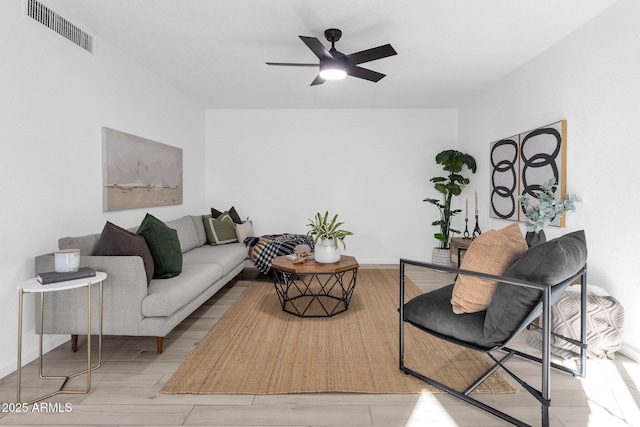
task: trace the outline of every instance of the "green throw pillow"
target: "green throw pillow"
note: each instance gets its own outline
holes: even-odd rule
[[[176,230],[170,228],[160,220],[147,213],[136,233],[144,237],[151,252],[154,264],[154,271],[153,278],[158,279],[164,279],[176,276],[180,274],[182,269],[182,254],[180,244]]]
[[[235,242],[238,240],[236,234],[234,223],[228,212],[225,212],[216,218],[206,215],[203,216],[203,222],[207,236],[208,242],[212,245],[220,245]]]

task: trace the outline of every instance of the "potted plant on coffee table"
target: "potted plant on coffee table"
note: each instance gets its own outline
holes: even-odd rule
[[[445,176],[439,176],[429,179],[434,185],[435,190],[441,194],[441,199],[431,198],[426,198],[424,201],[432,204],[438,208],[440,213],[440,218],[431,224],[438,227],[438,231],[433,235],[439,242],[439,246],[433,249],[432,260],[433,264],[447,265],[451,265],[450,242],[450,238],[453,233],[460,233],[460,231],[451,228],[452,217],[461,212],[461,209],[452,209],[451,204],[453,197],[461,194],[463,188],[471,181],[469,179],[460,174],[465,167],[473,173],[476,173],[476,161],[471,155],[455,150],[444,150],[436,155],[435,159],[437,164],[442,165],[444,171],[449,173]]]
[[[338,221],[338,216],[336,213],[330,221],[328,211],[323,215],[317,212],[313,220],[309,219],[310,223],[307,225],[310,229],[306,235],[314,239],[314,258],[316,262],[323,263],[333,263],[340,261],[340,252],[338,244],[339,241],[346,250],[345,238],[354,233],[340,228],[344,223]]]

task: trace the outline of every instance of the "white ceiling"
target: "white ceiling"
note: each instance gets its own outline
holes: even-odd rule
[[[100,43],[107,42],[134,58],[205,108],[438,108],[457,107],[461,98],[490,86],[567,35],[618,0],[321,0],[42,0],[49,6],[98,37],[96,54],[100,54]],[[297,35],[315,36],[328,47],[323,31],[332,27],[342,29],[343,35],[336,48],[347,54],[388,43],[392,44],[399,55],[368,63],[363,66],[388,75],[377,84],[351,77],[317,86],[309,86],[317,73],[317,69],[267,66],[264,62],[318,62],[316,58]]]

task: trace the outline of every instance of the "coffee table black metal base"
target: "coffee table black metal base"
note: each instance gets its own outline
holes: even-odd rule
[[[302,265],[295,265],[284,260],[276,260],[272,266],[274,277],[274,286],[282,307],[283,311],[301,317],[331,317],[347,310],[355,289],[358,265],[354,258],[343,256],[340,262],[333,264],[322,264],[309,261]]]

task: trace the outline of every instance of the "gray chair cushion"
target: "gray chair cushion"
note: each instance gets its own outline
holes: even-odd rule
[[[438,335],[445,337],[451,337],[463,342],[469,342],[484,348],[489,347],[485,341],[483,331],[486,310],[474,313],[454,314],[450,303],[454,285],[452,284],[418,296],[405,304],[404,320]]]
[[[587,249],[584,231],[577,231],[555,239],[536,245],[531,248],[505,272],[503,276],[549,285],[555,285],[567,279],[576,273],[585,265],[587,258]],[[484,330],[484,336],[487,342],[500,343],[508,339],[520,325],[538,303],[541,297],[541,291],[514,285],[499,283],[491,303],[487,309]]]

